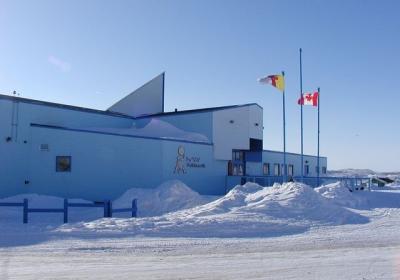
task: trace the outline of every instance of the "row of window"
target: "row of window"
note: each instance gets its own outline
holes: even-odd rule
[[[284,172],[285,174],[285,170],[282,170],[286,167],[282,164],[283,165],[275,163],[274,166],[273,175],[275,176],[279,176],[283,175]],[[263,166],[263,174],[266,175],[271,175],[270,164],[268,163],[264,163]],[[289,176],[293,176],[294,174],[294,167],[292,164],[288,164],[290,165],[287,165],[287,173]]]
[[[274,165],[273,176],[282,176],[285,172],[286,166],[276,163]],[[263,166],[263,175],[271,175],[270,163],[264,163]],[[287,166],[287,175],[289,176],[293,176],[294,174],[294,165],[290,164],[288,165]],[[306,175],[310,174],[310,166],[308,165],[304,165],[304,174]],[[321,167],[322,174],[326,174],[326,167]],[[319,171],[317,167],[315,168],[317,175]]]
[[[71,172],[71,156],[56,156],[56,172]],[[243,163],[233,163],[230,161],[228,165],[229,172],[228,170],[229,175],[243,176],[245,172]],[[273,175],[276,176],[281,176],[285,173],[285,166],[277,163],[274,164]],[[270,163],[263,163],[263,175],[271,175]],[[287,167],[287,176],[294,176],[294,165],[290,164]],[[310,170],[310,166],[305,164],[304,175],[308,175]],[[322,174],[326,174],[326,167],[322,167]],[[316,173],[318,173],[318,167],[316,167]],[[238,157],[239,155],[241,153],[238,153]]]

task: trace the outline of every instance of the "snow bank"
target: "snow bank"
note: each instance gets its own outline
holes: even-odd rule
[[[324,185],[315,189],[315,191],[332,202],[337,205],[358,209],[368,207],[369,204],[368,199],[368,195],[367,191],[361,191],[351,192],[348,187],[344,185],[340,182]]]
[[[217,213],[221,211],[229,211],[249,213],[259,213],[274,219],[280,219],[312,221],[317,221],[321,223],[335,225],[349,223],[356,223],[363,220],[360,216],[355,214],[332,203],[317,193],[309,186],[299,183],[294,183],[276,184],[272,187],[265,188],[253,183],[248,183],[242,186],[237,186],[224,197],[202,207],[207,213]]]
[[[33,194],[21,194],[14,196],[1,199],[0,198],[0,202],[21,202],[24,200],[22,199],[27,199],[29,208],[63,208],[64,199],[59,197],[45,195]],[[90,201],[85,200],[81,199],[69,199],[70,202],[83,203],[89,203]]]
[[[272,187],[265,188],[253,183],[248,183],[242,186],[238,186],[231,190],[227,195],[209,203],[192,208],[171,213],[162,216],[133,219],[103,219],[87,223],[63,226],[58,230],[66,232],[82,231],[103,232],[122,232],[135,235],[158,236],[215,237],[249,237],[272,236],[299,233],[305,231],[312,226],[321,225],[336,225],[352,223],[363,223],[368,222],[368,218],[350,211],[331,202],[307,186],[299,183],[287,183],[282,185],[276,184]]]
[[[200,195],[192,190],[180,181],[176,180],[166,182],[154,189],[142,189],[138,188],[128,190],[119,198],[113,202],[113,208],[120,208],[131,207],[132,200],[136,198],[138,201],[138,217],[158,216],[170,212],[194,207],[198,205],[207,203],[216,197]],[[34,194],[23,194],[1,199],[0,202],[22,202],[24,198],[28,199],[28,208],[43,208],[62,209],[64,204],[63,198],[51,196]],[[103,208],[69,208],[69,220],[72,222],[96,220],[103,217]],[[0,226],[8,224],[14,226],[21,223],[23,210],[22,207],[0,207]],[[38,224],[42,225],[61,224],[63,220],[62,213],[33,213],[29,215],[29,224]],[[85,203],[92,203],[82,199],[69,199],[70,202]],[[116,216],[123,216],[127,217],[127,214],[116,214]]]
[[[137,198],[138,208],[138,216],[141,217],[158,216],[169,212],[173,212],[178,210],[190,208],[209,202],[213,197],[202,196],[188,187],[182,182],[178,180],[172,180],[164,183],[154,189],[149,189],[133,188],[127,191],[119,198],[113,202],[113,207],[118,208],[130,207],[133,199]]]
[[[99,131],[104,132],[114,133],[124,135],[140,136],[149,137],[154,137],[167,139],[182,140],[198,142],[207,143],[211,143],[207,136],[199,133],[191,132],[180,129],[169,123],[158,119],[152,118],[144,127],[140,128],[133,126],[129,128],[125,128],[91,127],[83,127],[87,130]]]
[[[346,169],[334,170],[330,170],[327,172],[327,176],[332,177],[367,177],[372,176],[377,173],[376,172],[372,170],[368,169],[355,169],[350,168]]]
[[[330,184],[319,187],[314,190],[334,204],[350,208],[359,209],[387,208],[400,208],[400,194],[397,187],[387,187],[383,190],[364,191],[360,191],[350,192],[348,188],[344,185],[339,182]]]

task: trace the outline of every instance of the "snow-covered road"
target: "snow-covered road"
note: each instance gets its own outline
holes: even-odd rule
[[[146,239],[136,238],[88,240],[76,239],[43,243],[39,245],[0,250],[0,279],[398,279],[399,271],[400,244],[389,244],[385,245],[367,244],[331,243],[330,247],[320,246],[311,240],[300,244],[296,242],[298,238],[294,237],[289,241],[262,239],[253,240],[183,239]]]
[[[74,235],[49,234],[45,242],[38,237],[21,234],[9,238],[13,240],[14,245],[0,248],[0,279],[400,279],[400,209],[381,209],[376,211],[362,211],[371,217],[372,221],[368,224],[321,227],[300,234],[269,238],[244,238],[240,239],[216,238],[162,238],[130,237],[125,234],[109,235],[105,234],[100,238],[94,234]]]

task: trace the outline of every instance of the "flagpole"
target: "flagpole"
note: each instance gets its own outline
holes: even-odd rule
[[[317,183],[319,187],[320,184],[320,171],[321,173],[320,166],[320,89],[318,86],[318,133],[317,156],[317,160],[318,172],[317,174],[318,178]]]
[[[283,90],[283,142],[284,160],[283,177],[283,181],[286,182],[287,180],[287,176],[286,157],[286,127],[285,108],[285,87]],[[283,70],[282,73],[283,79],[285,75],[284,71]]]
[[[304,168],[303,149],[303,104],[300,104],[301,110],[301,182],[304,182]],[[302,50],[300,47],[299,51],[300,57],[300,98],[302,98],[303,91],[302,86]]]

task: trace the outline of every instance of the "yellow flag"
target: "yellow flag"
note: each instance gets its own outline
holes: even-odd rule
[[[270,84],[275,87],[279,90],[283,92],[285,88],[284,76],[282,75],[270,75],[259,79],[260,84],[261,83],[263,83]]]

